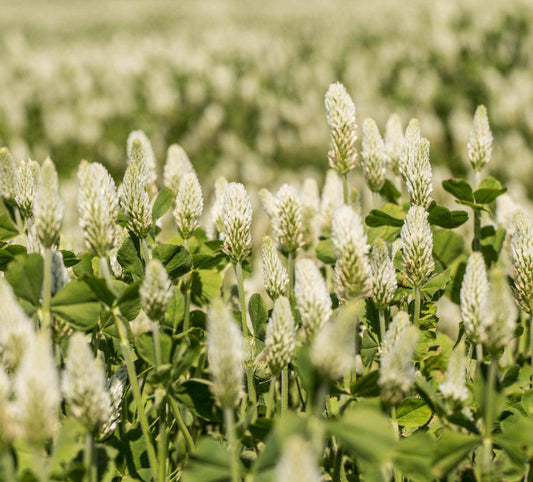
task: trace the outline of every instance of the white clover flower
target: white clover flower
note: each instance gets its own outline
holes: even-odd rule
[[[231,408],[237,405],[243,395],[244,351],[242,335],[236,323],[231,314],[220,300],[215,300],[208,310],[208,322],[207,351],[212,382],[212,391],[219,404],[223,407]]]
[[[533,314],[533,225],[528,217],[523,212],[518,212],[513,219],[514,231],[511,240],[511,248],[513,271],[513,294],[518,305],[529,315]]]
[[[224,208],[225,194],[228,183],[225,177],[221,176],[215,180],[215,198],[210,211],[207,232],[209,239],[220,239],[223,232],[224,220]]]
[[[300,314],[304,338],[312,338],[330,318],[332,314],[332,302],[325,282],[320,272],[312,260],[307,259],[303,259],[296,262],[295,269],[295,283],[294,292],[298,310]]]
[[[224,222],[223,226],[224,242],[223,251],[236,263],[243,261],[250,254],[252,246],[252,237],[251,233],[252,217],[252,209],[249,197],[243,185],[239,183],[232,182],[228,184],[225,195],[224,208]]]
[[[143,309],[150,319],[157,322],[161,320],[164,315],[168,303],[172,295],[171,284],[166,270],[159,260],[153,258],[146,267],[145,276],[139,290],[139,293]]]
[[[448,362],[446,374],[444,380],[439,386],[439,390],[443,396],[456,402],[464,402],[468,397],[468,390],[466,384],[466,364],[464,352],[461,346],[452,351]]]
[[[400,311],[394,318],[385,335],[382,346],[379,385],[381,389],[382,397],[385,402],[391,405],[397,405],[408,392],[414,381],[415,373],[415,368],[413,360],[414,352],[418,338],[418,332],[416,328],[410,325],[409,316],[406,312]]]
[[[127,371],[122,367],[120,367],[113,376],[107,379],[105,386],[106,391],[109,395],[110,403],[110,410],[108,418],[102,422],[98,436],[98,440],[102,440],[110,436],[116,429],[121,419],[121,407],[127,380]]]
[[[513,338],[516,326],[516,322],[518,314],[505,274],[500,269],[493,269],[490,275],[490,292],[488,309],[480,323],[481,340],[483,344],[489,352],[494,353],[507,346]]]
[[[385,132],[385,144],[389,162],[390,169],[394,172],[398,172],[398,165],[404,142],[404,136],[400,117],[396,114],[391,114],[387,122]]]
[[[24,312],[20,306],[15,296],[11,287],[6,280],[0,279],[0,305],[2,308],[0,311],[0,361],[8,371],[12,372],[16,370],[27,349],[31,344],[35,334],[32,322]]]
[[[98,432],[100,428],[109,418],[111,410],[111,402],[106,387],[105,371],[100,359],[94,357],[84,334],[77,332],[70,339],[62,382],[62,389],[66,400],[70,408],[73,417],[77,420],[90,432],[94,434]]]
[[[281,250],[286,253],[295,253],[302,244],[302,207],[299,195],[295,188],[285,183],[277,193],[275,199],[275,208],[274,215],[272,220],[274,236]]]
[[[276,376],[290,363],[296,346],[296,335],[295,324],[288,298],[283,296],[277,298],[274,303],[272,314],[267,326],[265,340],[265,359],[269,366],[272,373]]]
[[[275,197],[269,190],[265,188],[261,188],[258,193],[264,210],[271,221],[274,218],[276,210],[276,201]]]
[[[44,162],[41,168],[39,178],[39,184],[33,205],[33,212],[37,235],[45,248],[49,248],[57,243],[62,225],[64,213],[64,207],[59,195],[57,172],[53,163],[48,157]]]
[[[357,137],[356,108],[351,98],[342,84],[337,82],[330,85],[325,96],[325,105],[327,113],[327,121],[330,128],[330,149],[328,155],[330,167],[334,169],[341,175],[345,175],[357,165],[357,156],[356,145]]]
[[[144,132],[140,130],[135,130],[130,133],[127,140],[127,153],[130,164],[135,163],[138,167],[140,175],[144,178],[145,186],[146,187],[151,184],[154,184],[157,178],[156,167],[156,161],[154,152],[151,144],[148,138]]]
[[[350,206],[342,205],[334,212],[332,223],[332,240],[337,258],[335,266],[336,280],[336,291],[339,298],[344,299],[367,294],[370,287],[370,269],[367,257],[369,248],[361,217]]]
[[[15,435],[15,422],[13,419],[13,407],[10,400],[12,390],[10,378],[0,365],[0,426],[3,430],[0,430],[0,447],[10,443],[13,439]]]
[[[311,249],[316,245],[319,235],[319,222],[320,198],[318,185],[315,179],[311,178],[305,179],[300,193],[300,197],[302,204],[302,247],[305,249]]]
[[[263,278],[265,289],[269,295],[274,300],[286,293],[289,280],[288,274],[286,270],[283,266],[280,260],[275,246],[271,238],[266,235],[263,239],[262,251],[263,273]]]
[[[175,195],[178,193],[181,180],[185,174],[196,173],[184,149],[180,146],[176,144],[172,144],[167,151],[167,156],[163,174],[163,181],[165,186],[172,190]]]
[[[363,173],[372,192],[379,192],[383,186],[386,178],[386,170],[387,154],[384,142],[380,134],[377,124],[372,118],[366,118],[363,123],[363,136],[361,158],[362,156],[361,164]]]
[[[492,152],[492,146],[493,138],[489,123],[486,106],[482,105],[479,105],[476,110],[470,135],[467,147],[469,160],[475,172],[480,172],[483,168],[490,160]]]
[[[69,276],[68,271],[64,265],[63,256],[61,252],[53,250],[51,253],[51,295],[53,296],[57,293],[67,284],[69,280]]]
[[[129,326],[130,324],[130,329],[134,338],[137,339],[141,335],[150,331],[153,329],[153,323],[145,312],[142,309],[134,320],[130,321]]]
[[[489,286],[485,264],[482,254],[479,252],[474,252],[469,257],[462,282],[460,294],[460,304],[465,332],[468,338],[475,343],[479,342],[480,336],[480,326],[487,313],[489,302]]]
[[[276,467],[275,482],[282,482],[297,481],[308,482],[320,482],[322,479],[318,465],[309,442],[299,435],[291,435],[284,444],[281,457]]]
[[[415,287],[420,286],[429,278],[435,267],[432,253],[433,247],[433,237],[428,220],[428,214],[423,207],[414,205],[410,208],[405,219],[401,232],[401,236],[402,248],[405,266],[405,274],[409,283]]]
[[[129,235],[128,230],[117,224],[116,226],[113,243],[113,247],[108,253],[109,258],[110,266],[115,277],[119,278],[123,275],[123,271],[122,267],[118,261],[118,254],[124,243],[129,239]]]
[[[116,221],[118,214],[118,196],[114,180],[104,166],[98,163],[90,163],[82,161],[78,169],[78,209],[80,225],[83,230],[85,243],[90,250],[98,257],[104,257],[112,247],[115,235]]]
[[[397,282],[396,273],[392,259],[389,256],[389,250],[386,242],[381,239],[377,239],[373,244],[370,264],[371,278],[371,296],[378,310],[383,310],[389,306],[393,298],[397,288]]]
[[[16,194],[15,190],[16,178],[16,164],[10,152],[5,146],[0,149],[0,195],[7,201],[13,201]]]
[[[30,159],[26,161],[21,161],[16,172],[15,193],[15,201],[23,217],[27,219],[31,218],[33,215],[33,204],[37,190],[40,168],[38,163]]]
[[[320,208],[320,224],[322,232],[325,234],[329,233],[331,230],[332,217],[335,210],[340,206],[344,204],[342,180],[334,170],[328,170],[322,192]]]
[[[313,364],[321,375],[330,381],[334,381],[347,374],[354,368],[355,360],[355,337],[356,319],[351,310],[346,310],[346,312],[342,311],[331,321],[326,322],[316,335],[312,342],[310,356]]]
[[[175,208],[173,213],[177,225],[178,231],[182,238],[188,240],[194,232],[199,226],[199,220],[203,211],[203,198],[201,186],[195,173],[191,172],[184,175],[181,181],[176,199]]]
[[[417,119],[412,119],[406,131],[405,143],[400,160],[399,169],[406,186],[411,204],[421,206],[427,209],[432,201],[432,174],[430,160],[430,145],[428,140],[420,136],[420,131]]]
[[[146,190],[146,179],[135,162],[131,162],[125,172],[123,182],[119,190],[120,198],[120,206],[128,221],[127,228],[139,238],[142,239],[146,238],[152,226],[152,211],[148,194]]]
[[[18,370],[17,370],[15,382],[16,416],[22,435],[29,444],[36,447],[42,447],[55,433],[59,425],[58,418],[61,398],[59,384],[59,378],[51,349],[49,337],[44,334],[37,334],[33,343],[25,352]]]

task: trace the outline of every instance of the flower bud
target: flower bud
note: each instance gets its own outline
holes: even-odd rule
[[[513,269],[513,294],[518,305],[529,315],[533,315],[533,225],[524,213],[520,212],[515,215],[513,222],[514,230],[511,240],[511,249]]]
[[[0,195],[7,201],[13,201],[15,197],[16,169],[16,164],[10,152],[5,146],[0,149]]]
[[[153,259],[147,265],[144,279],[139,290],[139,293],[143,309],[150,319],[157,322],[163,318],[168,303],[172,294],[170,281],[166,270],[159,260]]]
[[[33,204],[37,190],[40,168],[38,163],[30,159],[20,162],[16,175],[15,190],[15,201],[23,217],[27,219],[31,218],[33,215]]]
[[[379,131],[377,124],[373,119],[367,118],[363,123],[363,128],[362,157],[361,164],[364,175],[371,191],[376,192],[380,191],[385,181],[387,154],[385,149],[385,145]]]
[[[123,182],[119,190],[120,198],[120,206],[127,219],[127,228],[140,239],[146,238],[152,226],[152,211],[148,194],[146,190],[146,177],[139,169],[138,165],[132,161],[129,165],[125,172]]]
[[[199,219],[203,211],[203,197],[201,187],[196,174],[194,172],[183,175],[176,199],[176,205],[174,211],[174,215],[179,233],[184,240],[189,239],[194,232],[199,226]]]
[[[208,232],[208,237],[211,239],[220,239],[223,232],[224,220],[224,208],[225,194],[228,184],[227,179],[220,175],[215,182],[215,198],[209,215]]]
[[[397,289],[397,283],[396,274],[393,262],[389,256],[388,244],[381,239],[377,239],[373,245],[370,265],[371,269],[371,296],[378,310],[383,310],[387,308],[391,302]]]
[[[321,229],[324,234],[329,234],[331,231],[331,227],[333,214],[338,207],[344,204],[343,193],[343,187],[341,179],[336,172],[332,170],[328,170],[322,192],[320,208],[320,221]]]
[[[127,371],[122,367],[120,367],[113,376],[107,379],[105,387],[106,391],[109,395],[110,403],[110,411],[106,420],[103,421],[97,439],[102,440],[110,436],[116,429],[121,418],[121,408],[127,380]]]
[[[272,315],[266,329],[265,348],[266,361],[275,377],[290,363],[296,346],[296,337],[295,324],[288,298],[282,296],[275,300]]]
[[[398,172],[398,165],[404,142],[404,137],[401,120],[397,114],[392,114],[387,121],[385,133],[385,140],[386,150],[388,157],[390,169],[394,172]]]
[[[292,435],[284,445],[281,457],[276,468],[276,482],[300,481],[311,482],[320,482],[322,479],[318,465],[311,448],[309,442],[299,435]]]
[[[319,223],[320,197],[317,182],[312,178],[307,178],[304,182],[300,195],[302,206],[302,247],[305,249],[311,249],[316,245],[319,235]]]
[[[278,244],[281,250],[286,253],[295,253],[302,243],[302,207],[300,198],[295,188],[285,183],[279,190],[275,199],[275,210],[273,218],[273,231]]]
[[[134,162],[137,166],[140,174],[144,180],[144,188],[151,184],[154,184],[157,178],[156,167],[156,161],[154,152],[151,144],[148,138],[144,132],[140,130],[135,130],[130,133],[127,140],[127,154],[130,163]]]
[[[224,242],[223,251],[236,263],[243,261],[250,254],[252,246],[252,237],[251,233],[252,217],[252,209],[249,197],[243,185],[239,183],[232,182],[228,184],[225,195],[224,208],[224,222],[223,226]]]
[[[493,138],[489,123],[486,106],[482,105],[479,105],[476,110],[470,135],[467,147],[469,160],[475,172],[480,172],[483,168],[490,160],[492,152],[492,146]]]
[[[263,278],[266,291],[273,300],[286,293],[289,278],[286,270],[281,263],[275,246],[270,237],[266,236],[263,239],[262,253],[263,269]]]
[[[184,149],[180,146],[176,144],[172,144],[168,149],[166,162],[164,167],[163,178],[164,185],[170,189],[176,196],[179,190],[181,180],[185,174],[194,173],[195,175],[195,171]]]
[[[466,386],[466,364],[463,347],[461,346],[452,351],[448,362],[446,374],[443,382],[439,386],[439,390],[444,397],[458,403],[465,401],[468,397],[468,390]]]

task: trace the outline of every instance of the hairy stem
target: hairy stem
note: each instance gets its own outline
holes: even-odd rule
[[[194,449],[194,442],[180,412],[179,407],[176,401],[171,397],[169,397],[171,408],[177,423],[180,429],[185,440],[188,450],[192,452]]]
[[[530,388],[533,388],[533,316],[529,316],[529,332],[530,338],[529,343],[529,347],[530,363],[532,372],[530,378]]]
[[[282,380],[281,389],[281,414],[285,414],[288,409],[289,403],[288,404],[289,396],[289,368],[285,367],[282,371],[281,376],[281,382]]]
[[[273,374],[270,382],[268,396],[268,400],[266,414],[266,418],[269,418],[272,414],[273,409],[275,405],[276,379],[277,377]]]
[[[85,444],[84,459],[84,463],[86,470],[87,482],[98,482],[98,474],[97,467],[96,450],[94,438],[90,432],[86,436]]]
[[[343,187],[344,203],[347,205],[351,204],[350,203],[349,182],[348,184],[347,173],[342,176],[343,183]]]
[[[161,365],[162,361],[161,352],[161,347],[160,334],[159,325],[156,321],[152,321],[153,341],[155,364],[156,372]]]
[[[190,327],[190,312],[191,296],[190,287],[188,286],[186,287],[185,296],[184,315],[183,332],[187,331]]]
[[[397,413],[396,406],[392,406],[391,409],[391,419],[394,430],[395,433],[398,440],[400,440],[401,436],[399,425],[397,419]],[[394,465],[394,481],[397,482],[401,482],[402,480],[402,476],[399,470]]]
[[[420,286],[415,286],[414,289],[414,299],[415,303],[414,308],[414,326],[419,327],[420,314],[421,306],[421,293]]]
[[[161,403],[160,411],[159,428],[158,448],[159,466],[159,480],[162,482],[167,480],[166,473],[167,460],[168,446],[167,436],[166,413],[166,404],[164,400]]]
[[[45,248],[44,257],[44,273],[43,286],[42,325],[41,327],[43,331],[50,335],[51,335],[51,314],[50,310],[51,302],[51,280],[52,258],[51,248]]]
[[[386,323],[384,310],[379,310],[379,315],[380,335],[380,345],[382,345],[386,331]]]
[[[288,293],[288,298],[292,297],[294,286],[294,253],[289,251],[288,256],[288,272],[289,276]]]
[[[481,251],[481,218],[482,212],[478,209],[474,209],[474,236],[473,243],[472,248],[473,246],[473,251]],[[480,176],[479,172],[475,173],[474,187],[476,190],[479,186]]]
[[[147,239],[143,238],[140,243],[142,256],[145,262],[145,266],[147,265],[150,260],[150,252],[147,245],[146,240]]]
[[[482,463],[482,480],[490,480],[492,465],[492,432],[494,409],[494,395],[497,372],[497,360],[493,355],[489,363],[489,368],[486,385],[486,401],[484,419],[484,432],[481,463]]]
[[[240,480],[239,459],[238,446],[236,434],[235,429],[235,421],[233,409],[230,407],[224,407],[224,420],[226,427],[226,437],[228,442],[228,446],[231,456],[231,464],[232,482],[239,482]]]

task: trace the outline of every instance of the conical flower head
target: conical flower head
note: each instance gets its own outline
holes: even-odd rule
[[[176,196],[179,190],[181,180],[185,174],[194,173],[195,175],[195,171],[184,149],[175,143],[168,148],[166,162],[164,167],[163,178],[164,185],[173,191]]]
[[[479,342],[480,336],[480,327],[482,320],[486,317],[489,303],[489,285],[485,263],[481,252],[474,252],[469,257],[466,268],[461,287],[460,296],[460,302],[461,310],[465,332],[468,338],[474,343]]]
[[[428,219],[428,214],[422,206],[412,206],[408,212],[403,226],[401,232],[401,239],[403,255],[407,280],[412,286],[421,286],[429,277],[434,269],[434,262],[432,254],[433,246],[433,237]]]
[[[297,307],[300,314],[304,338],[312,338],[328,321],[332,314],[332,302],[325,281],[320,272],[312,260],[307,259],[303,259],[296,262],[295,271],[295,283],[294,292],[296,299]]]
[[[38,163],[30,159],[20,162],[16,173],[15,192],[15,201],[23,217],[27,219],[32,217],[33,213],[33,204],[37,190],[40,168]]]
[[[334,169],[341,175],[345,175],[356,166],[357,160],[356,142],[357,138],[356,110],[353,101],[342,84],[338,82],[330,85],[325,97],[325,105],[327,113],[327,121],[330,128],[330,149],[328,155],[330,167]]]
[[[432,201],[432,174],[430,160],[430,145],[428,140],[420,136],[420,131],[417,119],[412,119],[409,125],[406,134],[405,143],[400,160],[399,169],[406,186],[409,196],[411,205],[418,205],[427,209]]]
[[[23,436],[30,445],[41,448],[48,440],[52,438],[58,427],[59,423],[58,417],[61,399],[59,385],[59,379],[52,352],[49,337],[43,334],[38,334],[32,344],[27,349],[17,372],[15,381],[16,415]]]
[[[118,213],[118,196],[115,184],[107,169],[101,164],[82,161],[78,169],[78,209],[80,224],[83,230],[85,242],[88,248],[98,257],[106,256],[107,252],[113,247]]]
[[[321,229],[323,234],[329,234],[331,231],[331,227],[333,214],[338,207],[344,204],[343,193],[343,187],[341,179],[336,172],[332,170],[328,170],[322,192],[320,208],[320,221]]]
[[[221,176],[215,180],[215,198],[209,214],[209,219],[207,232],[210,239],[220,239],[224,228],[224,210],[225,194],[228,183],[225,177]]]
[[[184,240],[189,239],[194,232],[199,226],[199,220],[203,211],[203,197],[201,187],[195,172],[191,172],[184,175],[180,183],[175,205],[174,215],[179,233]]]
[[[372,252],[370,264],[371,270],[371,296],[378,310],[384,310],[391,303],[397,288],[397,282],[396,273],[393,262],[389,255],[389,249],[386,242],[381,239],[377,239],[372,248]]]
[[[370,269],[367,256],[369,248],[361,217],[350,207],[342,204],[334,213],[332,224],[332,240],[337,258],[335,267],[336,279],[336,291],[339,298],[344,299],[367,294],[370,286]]]
[[[272,192],[265,188],[261,188],[258,193],[261,201],[262,206],[267,215],[271,221],[274,217],[276,212],[276,199]]]
[[[34,220],[38,237],[45,248],[49,248],[57,243],[59,236],[64,214],[64,207],[59,195],[58,180],[58,176],[53,162],[48,157],[43,164],[40,171],[38,188],[33,205]]]
[[[533,314],[533,225],[528,217],[524,213],[520,212],[514,216],[514,232],[511,238],[511,249],[513,269],[513,293],[516,301],[521,308],[529,315]]]
[[[135,130],[130,133],[127,142],[127,153],[130,164],[135,163],[138,167],[140,176],[143,178],[145,187],[156,182],[157,177],[156,168],[156,161],[154,152],[151,144],[148,138],[144,132],[140,130]]]
[[[296,345],[296,337],[295,324],[288,298],[284,297],[280,297],[275,300],[272,315],[266,328],[265,347],[265,357],[270,369],[274,375],[278,375],[291,361]]]
[[[113,376],[107,379],[105,387],[106,391],[109,395],[111,409],[107,418],[101,425],[98,435],[98,439],[102,440],[110,436],[116,429],[121,418],[121,408],[127,380],[127,371],[122,367],[120,367]]]
[[[362,159],[361,163],[364,175],[371,191],[376,192],[380,191],[385,181],[387,156],[385,145],[376,123],[373,119],[366,118],[363,123]]]
[[[224,223],[223,228],[224,240],[223,251],[235,262],[241,262],[248,256],[251,251],[252,245],[252,236],[251,232],[252,218],[252,209],[249,197],[243,185],[239,183],[228,183],[225,194],[224,209]]]
[[[106,382],[104,368],[100,360],[94,357],[84,334],[77,332],[70,339],[62,383],[62,389],[66,400],[70,408],[73,417],[81,423],[89,432],[96,434],[100,428],[109,418],[111,407],[111,401],[105,386]]]
[[[210,307],[208,313],[207,351],[212,381],[212,390],[218,403],[223,407],[233,408],[243,396],[244,354],[242,335],[230,312],[225,307],[222,301],[216,300]]]
[[[154,321],[160,321],[164,315],[168,303],[172,294],[170,281],[166,270],[159,260],[153,259],[147,265],[144,279],[139,290],[139,293],[143,309],[150,319]]]
[[[120,197],[120,206],[127,219],[127,228],[139,238],[142,239],[146,238],[152,226],[152,211],[148,194],[146,190],[146,177],[139,169],[138,164],[131,161],[124,175],[124,179],[119,191]]]
[[[309,442],[299,435],[292,435],[283,446],[282,455],[277,465],[275,480],[277,482],[299,481],[312,482],[320,482],[322,479],[318,465]]]
[[[16,169],[16,164],[10,152],[5,146],[0,149],[0,196],[9,201],[13,201],[15,197]]]
[[[0,360],[2,365],[9,371],[14,372],[18,367],[27,349],[32,343],[34,336],[34,329],[31,321],[24,312],[20,306],[15,296],[11,287],[6,280],[0,279],[0,305],[2,308],[0,311]]]
[[[390,169],[394,172],[398,172],[398,166],[400,157],[404,142],[404,136],[401,119],[397,114],[392,114],[387,121],[385,133],[385,144],[389,162]]]
[[[495,353],[510,343],[514,336],[516,325],[516,320],[518,315],[511,291],[505,275],[500,269],[493,269],[490,275],[490,287],[489,304],[488,309],[481,321],[480,329],[481,333],[481,340],[486,349],[491,353]]]
[[[266,235],[263,239],[262,253],[263,269],[263,278],[265,289],[269,295],[274,300],[286,293],[289,280],[288,274],[281,262],[278,255],[277,250],[271,238]]]
[[[356,322],[357,316],[355,310],[355,305],[348,305],[342,308],[334,319],[325,323],[316,335],[312,342],[310,355],[312,363],[321,375],[330,381],[334,381],[349,373],[354,366],[355,360],[355,338]]]
[[[408,392],[414,381],[415,373],[415,367],[413,361],[414,352],[418,338],[418,330],[409,323],[409,315],[405,312],[400,311],[395,317],[385,335],[382,346],[379,385],[381,389],[383,400],[390,405],[397,405]]]
[[[299,195],[295,188],[285,183],[279,190],[275,199],[275,212],[273,218],[273,231],[278,244],[282,251],[286,253],[295,253],[302,243],[302,207]]]
[[[475,114],[472,127],[467,147],[469,160],[475,172],[480,172],[482,169],[490,160],[492,152],[492,148],[493,138],[489,123],[486,106],[481,105],[477,107]]]
[[[468,390],[466,384],[466,361],[463,347],[460,346],[453,350],[448,362],[446,374],[444,381],[440,384],[439,389],[443,396],[457,403],[465,401],[468,397]]]
[[[320,198],[318,185],[315,179],[311,178],[307,178],[304,182],[300,193],[300,197],[302,202],[302,247],[305,249],[310,249],[314,247],[318,240],[319,234],[319,222]]]

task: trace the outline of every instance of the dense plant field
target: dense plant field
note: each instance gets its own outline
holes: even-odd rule
[[[199,178],[184,149],[171,145],[160,180],[153,150],[143,131],[132,131],[127,141],[128,166],[119,187],[101,163],[82,161],[77,170],[77,212],[86,250],[74,253],[61,234],[65,207],[59,193],[58,178],[53,160],[16,162],[7,148],[0,149],[0,187],[6,211],[0,218],[0,413],[0,467],[2,480],[139,480],[230,481],[407,480],[529,480],[533,440],[533,328],[533,224],[498,180],[483,173],[492,156],[493,139],[485,107],[477,107],[465,151],[470,161],[473,182],[453,177],[442,182],[443,191],[458,204],[452,210],[434,201],[430,141],[422,135],[424,122],[412,119],[405,130],[398,115],[390,115],[383,137],[373,119],[364,119],[360,146],[355,107],[343,84],[335,83],[325,93],[326,120],[330,131],[329,170],[320,196],[317,182],[310,178],[259,193],[272,233],[254,243],[252,226],[255,214],[245,185],[219,177],[207,216]],[[361,204],[361,193],[353,187],[355,178],[364,179],[373,205]],[[172,218],[173,234],[161,232],[162,218]]]

